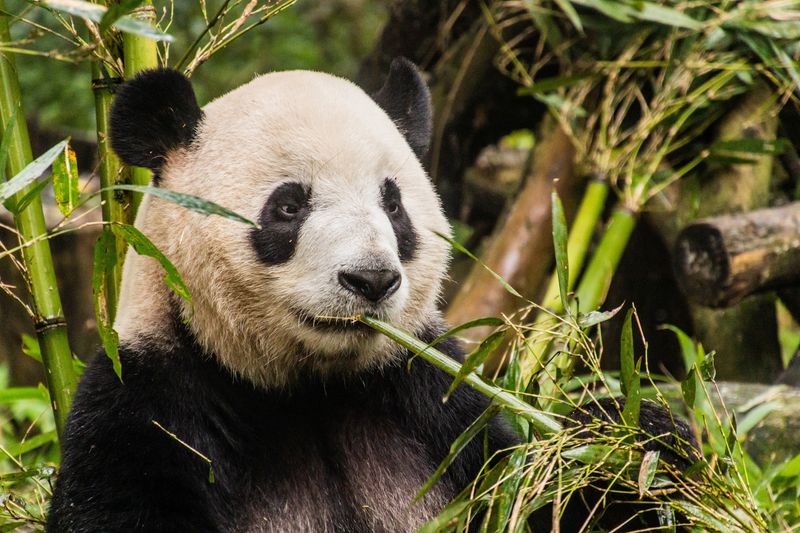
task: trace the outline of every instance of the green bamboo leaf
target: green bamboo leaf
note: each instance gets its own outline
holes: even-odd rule
[[[107,356],[111,360],[113,368],[118,377],[122,382],[122,370],[119,355],[119,340],[117,332],[113,328],[112,322],[107,314],[107,305],[105,291],[107,277],[111,275],[113,269],[117,262],[116,249],[114,235],[108,228],[104,228],[94,248],[92,282],[94,305],[98,332]]]
[[[748,138],[716,141],[708,148],[713,155],[722,152],[741,152],[757,154],[779,155],[785,152],[787,148],[787,139],[770,139]]]
[[[101,24],[104,16],[107,11],[106,7],[82,0],[46,0],[44,3],[45,6],[58,11],[83,18],[99,24]],[[171,42],[175,40],[172,36],[164,33],[144,22],[135,19],[129,16],[122,16],[116,19],[112,25],[121,31],[160,41]]]
[[[697,387],[697,378],[693,367],[689,367],[687,378],[681,383],[681,390],[683,398],[689,408],[694,410]]]
[[[586,444],[573,448],[567,449],[561,452],[561,456],[565,458],[577,461],[583,464],[595,466],[601,464],[612,470],[619,471],[629,466],[634,462],[639,463],[641,458],[641,453],[635,450],[618,448],[603,444]]]
[[[104,32],[119,19],[123,16],[128,14],[142,4],[145,0],[122,0],[118,3],[113,3],[107,7],[107,11],[103,14],[99,25],[101,33]]]
[[[567,226],[562,203],[559,198],[557,192],[551,192],[552,212],[552,231],[555,257],[556,271],[561,301],[564,309],[569,313],[569,304],[567,296],[568,290],[569,268],[567,248]]]
[[[456,501],[451,503],[438,515],[433,519],[425,524],[419,529],[419,533],[437,533],[447,529],[455,522],[457,522],[461,514],[469,507],[470,503],[466,501]]]
[[[467,322],[452,328],[437,337],[437,338],[430,342],[430,346],[435,346],[443,340],[465,330],[477,327],[486,326],[492,326],[496,327],[504,325],[505,323],[502,319],[495,317],[484,317]]]
[[[126,190],[148,194],[158,197],[162,199],[206,216],[215,215],[259,228],[258,224],[233,211],[208,200],[192,195],[169,190],[157,187],[145,186],[126,184],[118,184],[104,188],[104,190]]]
[[[607,311],[592,311],[588,313],[579,315],[578,320],[578,325],[582,328],[588,328],[607,321],[617,315],[624,305],[624,303],[615,308]]]
[[[151,257],[158,261],[165,271],[164,283],[180,297],[191,303],[191,297],[188,288],[175,267],[167,257],[154,245],[150,239],[134,226],[115,222],[111,224],[111,229],[115,235],[124,240],[140,255]]]
[[[78,201],[79,194],[77,161],[75,152],[66,144],[62,153],[52,164],[53,182],[55,196],[58,207],[64,216],[69,216],[76,206]]]
[[[675,9],[662,5],[650,2],[642,2],[642,6],[636,15],[639,19],[679,28],[683,28],[698,31],[703,29],[703,22],[696,20],[685,14]]]
[[[446,401],[467,376],[486,360],[488,356],[495,352],[503,343],[506,333],[502,331],[498,331],[493,333],[483,340],[477,348],[467,356],[465,360],[446,393],[444,400]]]
[[[766,402],[768,403],[761,404],[749,410],[747,413],[737,425],[736,433],[741,437],[745,435],[758,424],[765,419],[767,415],[779,407],[778,402]]]
[[[660,452],[656,450],[654,451],[647,451],[643,457],[639,472],[638,479],[639,497],[643,498],[645,494],[650,488],[654,480],[659,464]]]
[[[415,502],[420,500],[440,478],[457,457],[474,438],[479,433],[486,428],[499,412],[500,409],[498,405],[492,404],[456,438],[450,446],[448,454],[442,461],[431,476],[417,493],[414,498]]]
[[[19,201],[14,204],[14,198],[8,199],[5,204],[8,209],[14,214],[18,214],[24,211],[34,198],[38,197],[47,186],[49,184],[49,180],[41,180],[31,187]]]
[[[65,140],[52,147],[25,167],[15,176],[11,180],[0,184],[0,203],[2,203],[35,181],[53,162],[61,153],[67,145],[68,140]]]
[[[634,350],[633,343],[632,321],[633,309],[629,309],[626,315],[621,333],[620,344],[621,386],[622,393],[627,396],[630,385],[639,376],[635,376]]]
[[[673,332],[676,336],[681,350],[684,366],[688,371],[694,364],[697,358],[695,343],[688,335],[679,328],[673,325],[666,324],[659,327],[659,328]]]
[[[575,9],[569,0],[555,0],[555,2],[564,13],[573,25],[579,32],[583,33],[583,27],[580,18],[577,13]]]
[[[47,395],[37,387],[11,387],[4,389],[0,389],[0,404],[6,404],[24,400],[40,400],[47,401],[48,399]]]
[[[716,372],[714,358],[715,360],[715,351],[711,351],[704,356],[698,365],[698,369],[700,373],[701,378],[705,381],[711,381],[715,379]]]
[[[13,135],[13,130],[16,125],[16,120],[19,109],[19,107],[15,107],[3,133],[2,142],[0,142],[0,176],[5,180],[6,166],[8,158],[9,149]]]
[[[20,442],[10,446],[8,448],[9,453],[13,456],[19,456],[30,451],[34,450],[57,441],[58,437],[57,432],[54,430],[32,436]],[[36,475],[44,475],[40,473]],[[45,477],[50,477],[46,475]]]
[[[484,268],[504,287],[506,291],[519,298],[523,298],[521,294],[514,289],[510,284],[473,254],[462,245],[448,236],[435,231],[434,233],[441,238],[445,240],[456,250],[466,255],[471,259],[477,262]]]
[[[777,473],[777,476],[782,477],[793,477],[800,476],[800,454],[798,454],[781,466]]]

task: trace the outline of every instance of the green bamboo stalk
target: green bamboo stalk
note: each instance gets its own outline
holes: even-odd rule
[[[627,207],[619,206],[612,213],[608,226],[591,260],[588,265],[575,294],[581,312],[585,313],[595,310],[601,306],[605,299],[614,274],[636,224],[638,214]]]
[[[567,292],[572,291],[582,268],[593,235],[604,208],[609,189],[608,185],[603,179],[594,179],[588,184],[569,234],[567,252],[569,267],[569,274]],[[553,273],[542,301],[544,307],[560,314],[564,311],[559,292],[558,279],[557,275]]]
[[[562,430],[562,425],[552,417],[521,400],[511,393],[487,382],[472,371],[464,379],[464,383],[487,397],[497,404],[527,419],[537,431],[544,435],[548,435]],[[368,316],[359,316],[358,320],[390,338],[426,361],[454,377],[458,375],[461,368],[461,364],[407,332],[388,323]]]
[[[137,35],[125,33],[123,38],[124,75],[127,80],[142,70],[157,68],[159,65],[157,44],[155,40]],[[135,18],[151,25],[155,25],[156,19],[156,14],[152,4],[152,0],[146,0],[143,4],[130,15]],[[149,185],[152,175],[149,169],[138,167],[131,167],[130,171],[131,183],[138,185]],[[135,191],[132,195],[132,214],[135,216],[143,194]]]
[[[590,182],[583,197],[569,234],[567,253],[569,266],[568,291],[572,291],[582,269],[593,234],[602,214],[608,194],[609,186],[604,180],[597,179]],[[554,271],[542,301],[542,306],[550,312],[540,311],[532,324],[532,332],[541,332],[555,326],[558,320],[552,314],[561,314],[565,311],[560,295],[557,276]],[[542,361],[551,344],[549,339],[537,342],[529,336],[528,354],[521,362],[521,374],[526,381],[542,368]]]
[[[23,257],[29,276],[35,314],[35,326],[45,372],[45,377],[59,437],[63,433],[76,382],[65,322],[48,240],[41,238],[47,231],[40,195],[36,195],[22,211],[15,214],[15,222],[22,241],[33,243],[22,250]],[[15,119],[15,126],[11,129],[7,165],[8,176],[14,176],[33,160],[22,104],[20,88],[14,57],[8,53],[0,53],[0,120],[4,132],[11,120]],[[0,42],[11,42],[9,30],[9,18],[3,0],[0,0]],[[32,184],[16,194],[15,202],[19,203],[36,184]]]
[[[95,62],[92,66],[92,87],[94,91],[98,148],[103,221],[110,222],[128,223],[134,218],[131,214],[130,195],[108,188],[119,183],[129,183],[130,175],[110,146],[109,132],[110,126],[110,108],[113,97],[113,85],[119,81],[113,78],[105,69],[101,62]],[[105,279],[104,294],[106,304],[105,321],[113,324],[117,308],[123,263],[126,247],[125,241],[112,233],[107,224],[102,230],[109,233],[107,242],[114,242],[115,264],[110,268]]]

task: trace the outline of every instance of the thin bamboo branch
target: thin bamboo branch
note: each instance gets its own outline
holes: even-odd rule
[[[23,249],[23,257],[28,271],[36,319],[35,325],[45,371],[45,376],[58,433],[62,436],[76,383],[64,316],[48,241],[43,239]],[[13,118],[16,124],[11,130],[7,169],[10,176],[15,175],[33,160],[24,113],[21,109],[21,95],[15,61],[13,55],[0,52],[0,119],[4,131]],[[34,240],[47,233],[41,199],[37,194],[23,210],[15,215],[15,222],[19,230],[22,241]],[[10,42],[9,17],[0,13],[0,41]],[[15,195],[15,200],[19,201],[36,185],[32,184]],[[0,0],[0,11],[5,11],[4,1]]]

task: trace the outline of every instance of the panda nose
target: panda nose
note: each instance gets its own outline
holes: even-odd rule
[[[360,270],[356,271],[343,271],[339,272],[338,277],[340,283],[344,288],[353,293],[362,296],[373,303],[377,303],[393,294],[399,288],[401,281],[401,277],[398,271],[391,270]]]

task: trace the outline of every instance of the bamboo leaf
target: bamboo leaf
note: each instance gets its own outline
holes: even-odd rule
[[[59,209],[65,216],[69,216],[76,206],[79,197],[78,176],[78,170],[76,156],[75,152],[67,144],[61,155],[54,160],[52,167],[54,192],[57,204]]]
[[[15,107],[3,133],[2,142],[0,142],[0,177],[5,178],[6,166],[8,158],[9,149],[13,135],[13,130],[16,125],[16,119],[19,111],[19,107]]]
[[[555,0],[555,2],[564,13],[573,25],[579,32],[583,32],[583,27],[579,16],[569,0]]]
[[[11,387],[4,389],[0,389],[0,404],[6,404],[24,400],[42,400],[47,401],[47,397],[46,393],[37,387]]]
[[[493,333],[481,342],[477,349],[470,353],[465,360],[446,393],[444,400],[446,401],[449,397],[463,381],[468,374],[472,372],[487,359],[487,357],[496,351],[504,341],[505,332],[498,331]]]
[[[711,351],[705,355],[699,363],[698,368],[701,378],[705,381],[711,381],[715,379],[716,372],[715,367],[714,358],[715,360],[715,351]]]
[[[65,140],[52,147],[25,167],[9,181],[0,184],[0,203],[4,202],[23,189],[35,181],[53,162],[67,146],[68,140]]]
[[[175,267],[167,257],[139,230],[133,226],[119,223],[114,223],[110,226],[113,233],[124,240],[133,247],[138,254],[154,258],[162,267],[166,272],[164,280],[168,287],[179,296],[187,301],[191,302],[191,297],[188,288]]]
[[[627,396],[630,385],[634,379],[635,375],[632,321],[633,309],[629,309],[626,315],[621,333],[620,344],[621,385],[622,393]]]
[[[655,478],[659,463],[660,452],[656,450],[654,451],[651,450],[646,452],[642,460],[639,472],[638,479],[639,495],[642,499],[651,486]]]
[[[450,446],[448,454],[414,497],[414,501],[419,501],[440,478],[466,446],[473,440],[476,435],[489,425],[499,412],[499,406],[492,404],[475,420],[456,439]]]
[[[121,17],[129,13],[140,6],[145,0],[122,0],[118,3],[113,3],[107,7],[107,11],[103,14],[99,25],[101,33],[104,32]]]
[[[787,148],[787,139],[770,139],[748,138],[737,139],[718,141],[712,144],[709,148],[712,154],[716,154],[720,152],[743,152],[757,154],[779,155],[785,152]]]
[[[80,17],[96,23],[101,24],[108,10],[105,6],[98,5],[84,0],[45,0],[44,5],[52,9],[71,15]],[[112,25],[121,31],[160,41],[171,42],[175,39],[172,36],[164,33],[146,23],[135,19],[129,16],[121,16],[114,21]]]
[[[681,390],[683,398],[689,408],[694,410],[697,387],[697,378],[693,367],[690,367],[687,377],[681,384]]]
[[[259,228],[258,224],[233,211],[208,200],[192,195],[169,190],[157,187],[123,184],[118,184],[104,188],[104,190],[126,190],[149,194],[206,216],[215,215]]]
[[[469,506],[469,502],[463,501],[456,501],[451,503],[438,515],[433,519],[425,524],[419,529],[419,533],[436,533],[447,529],[452,523],[457,521],[460,516]]]
[[[484,317],[467,322],[452,328],[437,337],[437,338],[430,342],[430,346],[434,346],[443,340],[456,334],[462,331],[476,327],[487,326],[501,326],[506,323],[501,319],[496,317]]]
[[[578,324],[581,328],[588,328],[607,321],[617,315],[624,305],[624,303],[615,308],[607,311],[592,311],[588,313],[579,315]]]
[[[569,268],[567,248],[567,227],[563,207],[558,195],[555,191],[551,193],[552,209],[552,231],[555,256],[556,271],[561,301],[564,309],[569,313],[569,304],[567,296],[568,290]]]
[[[108,228],[104,228],[94,248],[92,282],[95,312],[98,331],[106,354],[111,361],[114,371],[122,382],[122,370],[119,355],[119,340],[117,332],[113,328],[112,322],[107,313],[108,308],[105,293],[106,279],[111,273],[117,262],[115,240],[113,234]]]

